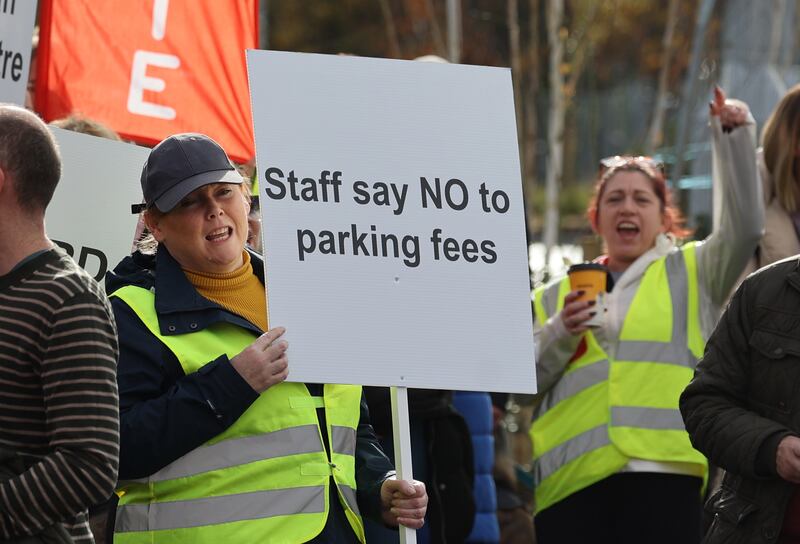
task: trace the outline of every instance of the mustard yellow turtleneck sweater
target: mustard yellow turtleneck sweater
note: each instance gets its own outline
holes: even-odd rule
[[[249,253],[243,252],[244,263],[239,269],[226,273],[210,273],[196,272],[184,268],[184,272],[191,283],[202,296],[220,305],[226,309],[246,319],[264,331],[268,330],[265,289],[259,280],[254,274]]]

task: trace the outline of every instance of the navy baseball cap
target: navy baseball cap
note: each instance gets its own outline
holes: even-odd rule
[[[185,197],[198,188],[213,183],[243,183],[243,178],[236,169],[220,145],[208,136],[196,133],[184,133],[168,137],[152,149],[143,167],[141,178],[141,184],[146,207],[154,206],[162,212],[166,213],[170,211]]]

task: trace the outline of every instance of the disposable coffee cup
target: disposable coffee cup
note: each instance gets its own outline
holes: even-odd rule
[[[607,285],[608,269],[603,265],[595,263],[581,263],[570,266],[568,270],[568,274],[572,291],[583,291],[583,294],[576,300],[583,301],[596,300],[599,293],[605,293]]]

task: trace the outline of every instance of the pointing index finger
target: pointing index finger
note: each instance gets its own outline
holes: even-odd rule
[[[726,97],[725,93],[719,86],[715,86],[713,93],[713,100],[711,104],[711,111],[712,115],[718,116],[722,111],[725,105],[725,101]]]

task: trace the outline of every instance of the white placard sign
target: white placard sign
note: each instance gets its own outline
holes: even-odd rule
[[[66,250],[83,267],[97,279],[101,279],[107,269],[112,269],[130,252],[136,228],[138,216],[131,213],[131,205],[142,201],[142,195],[139,181],[143,165],[150,150],[135,145],[50,127],[57,139],[62,157],[62,175],[45,217],[48,236]]]
[[[27,86],[32,48],[32,37],[34,28],[37,5],[37,0],[0,0],[0,102],[8,102],[20,105],[24,105]]]
[[[531,393],[535,391],[534,353],[522,193],[510,70],[498,68],[266,51],[247,51],[255,134],[265,250],[270,326],[286,326],[292,381]]]

